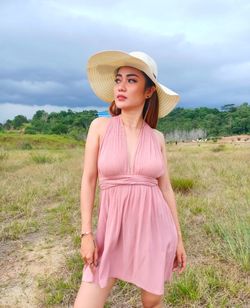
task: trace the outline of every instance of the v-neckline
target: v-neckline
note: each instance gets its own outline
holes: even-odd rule
[[[145,125],[145,121],[144,121],[142,126],[141,127],[137,138],[138,138],[135,150],[131,160],[131,163],[129,157],[127,136],[125,128],[121,118],[121,114],[118,115],[119,119],[120,127],[122,128],[123,138],[125,142],[126,150],[126,155],[127,163],[129,170],[129,174],[132,174],[133,172],[135,161],[137,154],[139,146],[141,142],[141,137],[143,129]]]

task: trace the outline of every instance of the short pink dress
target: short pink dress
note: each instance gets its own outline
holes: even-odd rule
[[[83,268],[82,281],[96,283],[102,288],[106,286],[109,277],[114,277],[133,284],[149,292],[159,295],[164,294],[164,282],[172,280],[172,271],[178,240],[176,227],[169,207],[159,187],[157,178],[164,174],[164,161],[159,142],[152,128],[145,121],[141,129],[135,154],[131,166],[129,166],[126,135],[121,116],[117,115],[110,118],[106,131],[100,142],[98,161],[98,179],[100,191],[99,198],[98,221],[95,236],[98,249],[98,260],[99,264],[94,274],[86,262]]]

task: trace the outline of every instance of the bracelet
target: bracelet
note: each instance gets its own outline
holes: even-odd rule
[[[89,231],[82,233],[80,237],[82,239],[85,235],[92,234],[93,235],[92,231]],[[93,240],[94,245],[96,248],[96,243],[94,239]]]
[[[80,237],[82,238],[82,237],[86,235],[91,234],[93,235],[92,231],[88,231],[83,233],[82,233]]]

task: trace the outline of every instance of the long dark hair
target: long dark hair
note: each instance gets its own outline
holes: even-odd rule
[[[143,119],[149,124],[151,128],[156,128],[158,121],[159,105],[159,101],[157,91],[154,91],[154,92],[150,98],[145,100],[145,102],[142,113]],[[115,116],[121,114],[121,109],[116,106],[115,101],[114,101],[110,104],[109,108],[109,112],[111,116]],[[153,86],[155,86],[154,82],[142,71],[141,71],[145,79],[145,90]],[[115,76],[119,70],[119,68],[115,70]]]

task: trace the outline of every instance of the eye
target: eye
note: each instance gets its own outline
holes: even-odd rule
[[[131,83],[136,83],[138,81],[134,79],[128,79],[128,82]]]
[[[119,83],[120,81],[120,79],[119,78],[115,78],[114,82],[115,80],[115,83]]]

